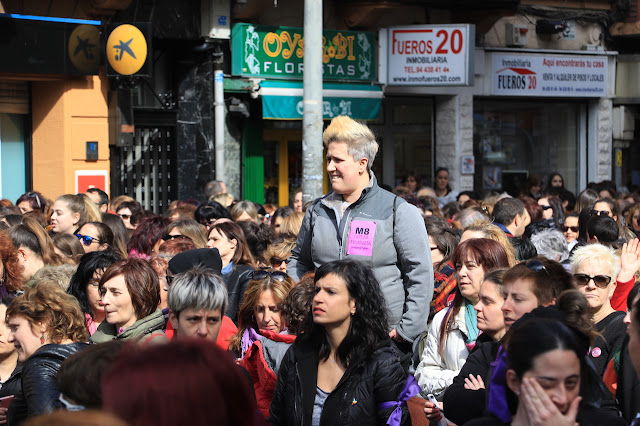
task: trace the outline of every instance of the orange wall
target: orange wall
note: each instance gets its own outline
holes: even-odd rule
[[[46,196],[53,199],[64,193],[75,193],[75,170],[106,170],[109,176],[108,115],[107,98],[108,80],[101,76],[87,76],[85,77],[69,77],[59,80],[32,82],[33,152],[33,189],[41,192]],[[99,161],[85,161],[86,141],[98,141]]]

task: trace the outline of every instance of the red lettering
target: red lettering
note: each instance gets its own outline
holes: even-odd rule
[[[463,44],[463,36],[461,31],[459,30],[454,30],[451,36],[451,49],[452,53],[457,54],[461,52]]]
[[[439,38],[442,34],[443,38],[442,41],[439,45],[436,51],[436,54],[448,54],[448,50],[444,47],[448,40],[448,32],[445,30],[439,30],[436,36]]]

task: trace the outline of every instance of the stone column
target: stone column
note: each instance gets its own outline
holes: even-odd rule
[[[204,53],[199,55],[195,54],[188,59],[176,65],[179,80],[178,89],[178,112],[176,129],[178,178],[177,179],[177,199],[194,198],[204,200],[204,185],[215,178],[213,102],[213,62],[210,55]]]
[[[435,162],[434,167],[445,167],[449,169],[450,185],[455,191],[473,190],[474,180],[473,175],[461,175],[461,155],[473,155],[473,96],[471,92],[466,92],[461,94],[452,96],[437,96],[435,103],[436,108],[435,131],[436,139]]]

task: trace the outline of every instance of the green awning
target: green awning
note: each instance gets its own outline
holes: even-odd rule
[[[335,83],[324,83],[323,88],[323,119],[331,119],[339,115],[346,115],[357,120],[370,120],[377,119],[380,111],[383,92],[378,85]],[[290,120],[301,120],[303,115],[303,87],[302,82],[281,81],[262,81],[259,92],[262,98],[263,112],[263,118],[267,119]]]

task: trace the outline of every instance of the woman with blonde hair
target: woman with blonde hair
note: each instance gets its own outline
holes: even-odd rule
[[[295,282],[284,272],[272,270],[258,270],[251,273],[251,281],[247,287],[243,302],[238,315],[238,331],[230,340],[229,349],[233,351],[239,358],[243,358],[246,352],[260,336],[266,336],[273,339],[285,330],[286,326],[280,314],[280,306],[291,289],[295,286]]]
[[[509,240],[504,231],[503,231],[495,225],[489,222],[483,221],[477,221],[464,229],[460,239],[460,243],[473,238],[487,238],[496,241],[502,245],[506,252],[509,263],[509,267],[513,266],[518,263],[517,252]]]
[[[205,248],[207,243],[207,239],[205,236],[206,228],[193,219],[182,219],[170,223],[167,227],[166,233],[162,238],[165,242],[172,239],[179,238],[187,238],[191,240],[197,248]]]
[[[291,234],[297,236],[301,228],[305,213],[301,212],[295,211],[283,220],[281,224],[279,232],[285,234]]]
[[[23,267],[21,277],[25,283],[32,278],[35,273],[45,265],[51,265],[56,266],[69,262],[55,252],[55,247],[51,238],[35,219],[30,217],[24,216],[22,224],[11,227],[8,231],[14,246],[18,251],[19,264]]]
[[[266,255],[266,260],[271,266],[273,268],[280,271],[285,272],[292,252],[296,245],[296,238],[293,236],[286,236],[281,240],[269,245]]]
[[[253,202],[249,201],[238,201],[230,210],[231,219],[235,222],[242,221],[251,221],[258,222],[258,215],[257,210]]]
[[[66,194],[57,198],[53,204],[52,209],[52,213],[50,219],[51,231],[54,233],[63,233],[74,234],[76,230],[89,221],[89,215],[87,207],[88,203],[85,202],[85,197],[95,208],[95,206],[87,197],[83,195]],[[93,220],[100,222],[102,217],[98,214],[97,220]]]
[[[88,335],[82,311],[76,299],[67,293],[56,283],[44,281],[38,283],[32,288],[28,288],[8,306],[6,315],[9,334],[7,341],[15,345],[18,353],[18,359],[22,363],[22,392],[15,396],[8,411],[8,424],[18,424],[28,417],[50,412],[63,407],[63,403],[59,400],[60,392],[56,383],[56,376],[62,362],[68,357],[87,346]]]

